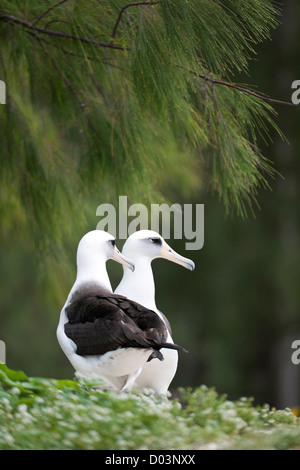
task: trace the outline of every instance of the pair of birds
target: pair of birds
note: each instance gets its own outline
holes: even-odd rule
[[[90,231],[80,240],[77,251],[77,277],[61,312],[57,332],[58,342],[74,368],[80,376],[96,379],[101,377],[112,389],[120,391],[128,391],[132,389],[153,389],[157,395],[166,394],[177,369],[178,357],[178,350],[185,351],[181,346],[174,344],[169,323],[166,317],[157,309],[155,301],[155,286],[151,264],[152,260],[162,257],[179,264],[190,270],[194,270],[194,262],[175,252],[158,233],[148,230],[142,230],[134,233],[125,242],[122,253],[117,249],[114,237],[106,232],[98,230]],[[124,273],[121,282],[113,294],[105,263],[109,258],[123,264]]]

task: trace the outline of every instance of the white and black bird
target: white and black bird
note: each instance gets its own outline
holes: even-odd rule
[[[168,331],[167,342],[171,343],[173,342],[170,324],[167,318],[156,306],[155,293],[155,285],[151,263],[155,258],[163,258],[183,266],[190,270],[194,270],[195,266],[193,261],[180,255],[174,251],[158,233],[150,230],[140,230],[129,236],[124,245],[121,253],[129,257],[135,263],[135,268],[134,272],[124,269],[123,277],[120,283],[116,289],[114,294],[124,295],[141,304],[145,307],[154,311],[157,315],[164,323]],[[153,389],[157,395],[166,394],[173,379],[176,373],[178,362],[178,354],[176,350],[166,349],[161,350],[164,357],[164,362],[153,361],[146,363],[141,372],[135,380],[134,387],[138,389]]]
[[[156,358],[162,360],[163,356],[160,351],[161,347],[168,348],[184,349],[179,346],[167,343],[167,331],[163,322],[158,320],[155,313],[133,301],[121,296],[113,294],[106,268],[107,259],[113,259],[134,270],[134,264],[116,248],[114,237],[107,233],[99,230],[94,230],[86,234],[79,243],[77,253],[77,277],[61,313],[57,333],[58,342],[74,368],[81,376],[95,379],[100,378],[116,390],[130,390],[137,376],[146,362]]]

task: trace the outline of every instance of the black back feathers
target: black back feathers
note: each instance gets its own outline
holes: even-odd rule
[[[76,354],[81,355],[100,355],[119,348],[152,348],[153,352],[150,358],[157,357],[162,360],[161,348],[167,348],[185,351],[181,346],[166,342],[167,338],[167,330],[165,324],[156,313],[125,297],[114,294],[94,284],[83,286],[74,293],[66,310],[68,321],[65,325],[65,333],[77,346]]]

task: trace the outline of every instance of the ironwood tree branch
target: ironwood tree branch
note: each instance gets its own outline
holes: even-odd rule
[[[0,21],[10,22],[35,31],[39,33],[62,38],[78,41],[96,46],[105,48],[109,48],[119,50],[125,50],[129,48],[121,46],[113,43],[108,43],[88,38],[82,36],[78,36],[54,30],[42,28],[29,22],[11,15],[9,15],[0,12]]]
[[[27,21],[17,17],[0,12],[0,21],[4,21],[19,25],[37,33],[78,41],[100,47],[121,50],[130,50],[130,47],[117,45],[112,42],[108,43],[85,37],[79,36],[37,26],[37,21],[39,21],[41,17],[33,23]],[[201,74],[188,68],[189,73],[194,75],[201,79],[210,83],[228,87],[247,94],[269,103],[298,107],[300,106],[296,104],[268,97],[236,84],[219,79],[213,78],[207,75]],[[112,33],[112,40],[114,39],[123,14],[130,7],[145,5],[150,6],[158,4],[160,1],[140,1],[138,2],[132,2],[125,5],[120,11]],[[53,6],[52,9],[63,3],[68,0],[63,0]],[[48,10],[41,16],[43,17],[51,10]],[[183,66],[178,65],[179,68],[186,70]]]
[[[136,6],[144,6],[142,5],[150,6],[155,5],[159,3],[158,1],[140,1],[138,2],[132,2],[125,5],[120,11],[116,22],[112,33],[112,38],[114,39],[116,35],[117,30],[123,14],[128,8]]]
[[[260,94],[241,86],[237,85],[233,83],[218,79],[212,78],[207,75],[201,74],[193,70],[189,69],[188,72],[210,83],[225,86],[245,93],[255,97],[261,100],[272,103],[296,107],[300,105],[295,104],[293,103],[271,98]],[[178,65],[178,67],[185,70],[182,66]]]

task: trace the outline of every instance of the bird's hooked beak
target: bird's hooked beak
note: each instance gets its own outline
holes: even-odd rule
[[[135,270],[135,266],[133,262],[128,258],[123,255],[118,249],[115,245],[114,250],[113,257],[112,259],[121,264],[127,267],[133,271]]]
[[[184,267],[189,270],[193,271],[195,267],[195,265],[193,261],[180,255],[176,252],[165,242],[163,242],[161,249],[161,256],[173,262],[183,266]]]

